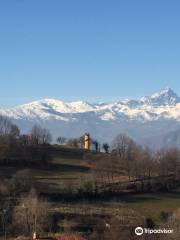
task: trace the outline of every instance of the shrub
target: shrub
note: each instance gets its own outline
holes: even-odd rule
[[[163,221],[167,221],[170,215],[170,213],[162,211],[160,213],[160,219]]]

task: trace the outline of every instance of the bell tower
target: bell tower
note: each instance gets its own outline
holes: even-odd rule
[[[90,134],[89,133],[85,133],[84,136],[84,149],[89,150],[90,148]]]

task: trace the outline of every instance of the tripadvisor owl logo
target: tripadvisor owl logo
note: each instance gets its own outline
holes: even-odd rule
[[[137,227],[135,230],[135,234],[139,236],[143,235],[144,234],[173,234],[174,230],[173,232],[173,229],[164,229],[166,228],[162,229],[152,229],[144,228],[144,229],[141,227]]]
[[[135,234],[139,236],[142,235],[143,235],[143,228],[139,227],[138,226],[135,230]]]

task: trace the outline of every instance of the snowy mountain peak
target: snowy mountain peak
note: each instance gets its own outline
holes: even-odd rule
[[[151,97],[152,98],[167,97],[172,98],[170,97],[178,98],[177,94],[171,89],[171,88],[167,87],[163,89],[158,92],[154,93]]]
[[[95,110],[95,106],[86,102],[82,101],[77,101],[73,102],[67,104],[71,107],[72,111],[73,112],[82,112],[93,111]]]
[[[160,91],[153,94],[153,95],[144,97],[136,100],[131,99],[127,99],[115,102],[107,103],[90,103],[82,101],[66,102],[56,99],[50,99],[48,98],[14,107],[15,108],[4,109],[0,108],[0,114],[8,117],[16,124],[17,124],[23,133],[28,133],[34,124],[38,124],[50,130],[55,140],[59,135],[67,137],[78,137],[88,131],[94,137],[103,141],[111,140],[119,133],[126,133],[131,136],[140,141],[140,143],[143,143],[147,137],[147,143],[152,136],[161,136],[162,132],[166,132],[171,130],[175,131],[180,125],[180,98],[171,88],[165,88]],[[156,138],[152,141],[157,143]]]
[[[180,103],[180,98],[171,88],[167,87],[168,88],[163,89],[158,92],[155,93],[149,97],[144,97],[140,99],[141,102],[148,105],[158,106],[167,105],[174,105],[178,103]]]
[[[62,100],[52,99],[47,98],[38,101],[34,101],[29,103],[18,106],[13,109],[14,111],[14,109],[19,112],[24,112],[35,113],[36,111],[36,115],[42,116],[42,113],[50,114],[67,113],[80,113],[87,112],[95,110],[95,107],[92,105],[86,102],[81,101],[69,102],[71,103],[60,101]]]
[[[46,120],[53,119],[67,121],[74,121],[80,118],[94,115],[98,119],[105,121],[116,121],[121,120],[125,121],[129,120],[152,121],[159,119],[178,119],[180,122],[180,98],[173,90],[169,88],[165,88],[158,92],[157,92],[150,96],[144,97],[139,100],[131,100],[127,99],[123,101],[112,103],[105,103],[93,104],[86,102],[82,101],[66,102],[60,100],[47,98],[22,105],[9,109],[0,109],[0,114],[5,115],[11,118],[16,119],[35,119]]]
[[[68,112],[72,111],[71,110],[67,104],[62,101],[54,99],[50,99],[46,98],[38,101],[34,101],[23,105],[17,106],[16,109],[25,110],[29,110],[34,111],[32,110],[37,110],[41,111],[44,110],[48,111],[48,109],[53,109],[55,111],[64,113]]]

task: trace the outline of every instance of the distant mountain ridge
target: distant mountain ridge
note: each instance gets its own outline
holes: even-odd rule
[[[142,144],[146,144],[146,141],[142,142],[142,139],[154,139],[158,135],[174,132],[180,128],[180,98],[171,88],[166,88],[150,96],[143,97],[137,100],[131,100],[127,99],[113,103],[96,103],[94,104],[81,101],[69,102],[69,103],[54,99],[45,99],[25,104],[12,108],[7,109],[1,108],[0,110],[0,114],[7,116],[10,118],[25,132],[29,131],[33,124],[40,124],[46,127],[51,131],[54,138],[60,135],[68,137],[78,137],[86,131],[90,132],[94,137],[102,141],[111,142],[116,135],[120,133],[126,133]]]

